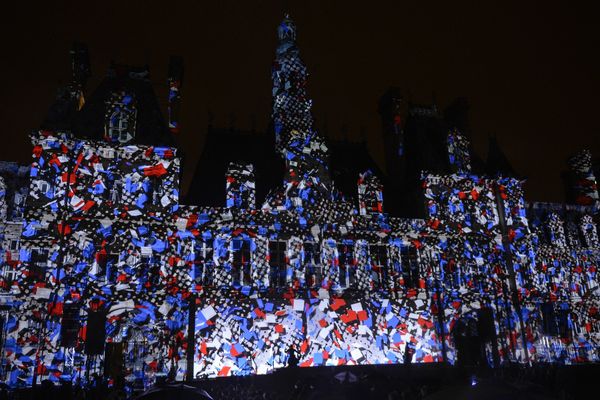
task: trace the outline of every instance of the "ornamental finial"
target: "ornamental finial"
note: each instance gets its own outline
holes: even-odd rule
[[[296,27],[294,23],[287,12],[285,12],[283,21],[280,24],[278,28],[278,37],[280,42],[295,42],[296,38]]]

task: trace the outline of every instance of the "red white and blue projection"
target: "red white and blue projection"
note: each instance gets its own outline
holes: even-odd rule
[[[3,256],[1,284],[4,328],[1,379],[12,386],[32,385],[33,380],[87,379],[95,373],[114,380],[117,369],[129,381],[151,385],[159,374],[171,373],[178,379],[269,373],[286,365],[290,350],[299,353],[301,367],[401,363],[460,362],[457,350],[465,340],[473,340],[473,323],[490,365],[510,362],[567,362],[597,361],[600,331],[597,268],[600,257],[597,228],[598,194],[587,153],[573,160],[577,177],[578,205],[561,205],[524,202],[522,180],[501,176],[479,176],[472,172],[468,138],[457,128],[449,127],[445,141],[450,174],[422,172],[421,183],[426,219],[399,218],[384,213],[384,186],[373,171],[365,171],[356,177],[356,191],[342,196],[330,176],[329,151],[324,137],[315,130],[306,84],[308,75],[296,45],[296,27],[288,17],[278,27],[279,43],[272,71],[275,149],[286,163],[282,186],[273,188],[262,205],[257,203],[254,165],[234,159],[224,173],[225,196],[222,208],[179,204],[180,155],[175,147],[142,142],[144,93],[136,89],[148,83],[145,75],[130,73],[110,82],[123,83],[106,92],[100,140],[57,129],[32,132],[33,151],[24,210],[11,216],[8,211],[25,197],[9,191],[9,170],[4,168],[0,180]],[[177,132],[182,70],[174,67],[169,80],[169,115],[167,131]]]

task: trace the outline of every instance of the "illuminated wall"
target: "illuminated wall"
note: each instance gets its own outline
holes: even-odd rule
[[[104,374],[104,367],[121,360],[125,379],[151,385],[157,374],[174,373],[177,378],[261,374],[286,366],[290,346],[300,353],[301,366],[447,362],[456,363],[459,333],[490,315],[490,327],[483,342],[489,362],[563,361],[570,363],[597,360],[599,326],[597,265],[600,259],[595,206],[525,205],[521,181],[511,178],[478,176],[472,173],[468,140],[455,128],[447,132],[447,151],[453,174],[422,174],[427,219],[396,218],[384,213],[384,187],[370,170],[357,176],[357,202],[346,201],[329,177],[328,150],[324,139],[314,128],[306,86],[308,74],[296,48],[296,25],[287,17],[279,28],[279,42],[273,73],[275,149],[287,162],[283,185],[272,190],[262,205],[256,203],[253,165],[232,161],[222,180],[227,192],[221,208],[179,204],[180,161],[176,148],[134,144],[142,100],[117,91],[105,113],[104,140],[85,140],[66,132],[42,131],[32,133],[33,158],[18,256],[3,259],[2,294],[14,307],[5,317],[2,379],[13,386],[30,385],[34,379],[86,379],[92,373]],[[177,131],[181,70],[174,69],[170,83],[170,130]],[[0,217],[6,215],[5,182],[0,181]],[[597,198],[590,192],[592,176],[586,174],[586,198]],[[116,359],[104,351],[117,348]],[[122,119],[119,104],[127,106]]]
[[[132,145],[116,146],[77,139],[67,134],[41,132],[32,134],[33,159],[27,208],[23,228],[17,278],[9,289],[19,312],[10,315],[6,328],[5,358],[8,363],[6,379],[13,384],[30,382],[37,359],[39,376],[57,379],[63,375],[76,377],[85,367],[84,345],[88,332],[84,323],[93,303],[106,315],[106,341],[113,342],[144,340],[144,362],[149,375],[180,360],[187,316],[185,279],[175,280],[179,271],[173,260],[168,239],[173,228],[164,220],[178,209],[179,160],[174,149]],[[71,346],[61,342],[64,309],[73,306],[77,308],[77,337]],[[101,365],[92,363],[92,369],[101,370]]]

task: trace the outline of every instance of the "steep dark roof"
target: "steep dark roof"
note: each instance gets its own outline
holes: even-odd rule
[[[63,131],[71,131],[73,120],[77,114],[78,104],[78,99],[70,93],[70,87],[63,87],[58,90],[54,103],[50,107],[46,116],[40,127],[42,130]]]
[[[202,154],[197,164],[195,173],[184,203],[195,205],[221,207],[225,205],[225,175],[230,161],[241,161],[253,164],[256,180],[256,205],[260,208],[269,190],[282,186],[284,170],[284,163],[276,153],[273,138],[263,133],[226,129],[209,129]]]
[[[133,95],[137,103],[136,136],[130,143],[160,146],[175,146],[174,140],[168,129],[149,78],[149,72],[147,68],[136,68],[125,66],[114,66],[112,71],[100,84],[88,99],[83,107],[73,118],[71,131],[76,135],[94,140],[102,140],[104,136],[104,127],[106,102],[110,97],[112,92],[119,90],[125,90]]]
[[[352,199],[357,200],[357,183],[360,173],[370,170],[381,179],[385,178],[384,173],[370,155],[365,142],[353,142],[345,141],[329,141],[328,146],[330,150],[330,170],[336,187],[348,200]]]
[[[189,190],[183,203],[207,206],[225,206],[225,174],[230,161],[241,161],[253,164],[256,177],[256,193],[257,207],[261,206],[267,194],[273,189],[280,188],[283,183],[283,179],[285,168],[284,162],[276,152],[272,135],[261,133],[229,129],[209,129],[203,152],[200,158]],[[357,197],[357,182],[359,174],[369,169],[382,179],[384,175],[370,155],[364,142],[359,143],[346,141],[328,141],[328,145],[330,152],[329,162],[336,188],[349,200]]]
[[[511,177],[518,178],[519,176],[515,171],[509,161],[499,144],[496,137],[490,137],[489,139],[487,160],[485,169],[487,174],[493,176],[501,175],[507,177]]]

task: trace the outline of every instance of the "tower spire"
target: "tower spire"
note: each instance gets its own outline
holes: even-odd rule
[[[296,198],[295,203],[300,197],[307,199],[307,193],[299,193],[305,190],[314,193],[329,192],[331,188],[327,161],[328,157],[328,150],[321,135],[314,129],[314,119],[311,112],[312,102],[308,95],[306,88],[308,77],[307,69],[300,57],[299,50],[296,45],[296,26],[287,13],[277,29],[279,42],[272,70],[273,96],[273,117],[276,149],[286,161],[286,174],[284,182],[287,198]]]

